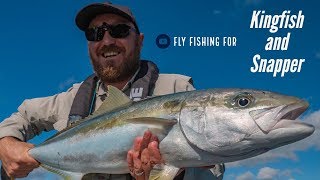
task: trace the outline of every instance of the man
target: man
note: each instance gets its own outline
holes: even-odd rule
[[[140,31],[135,19],[130,10],[126,7],[116,5],[109,3],[96,3],[85,7],[76,15],[76,23],[80,30],[84,31],[88,42],[88,47],[91,61],[95,73],[80,84],[75,84],[68,91],[53,96],[26,100],[19,106],[18,111],[3,121],[0,125],[0,156],[4,170],[11,177],[24,177],[35,168],[39,167],[39,163],[28,154],[28,150],[34,146],[25,142],[44,131],[48,131],[54,129],[60,130],[94,112],[100,106],[107,95],[107,85],[115,86],[136,101],[147,97],[183,91],[195,90],[191,83],[191,78],[182,75],[166,74],[159,74],[156,65],[149,61],[140,60],[140,54],[144,36]],[[128,153],[127,159],[130,172],[128,175],[114,175],[92,174],[86,175],[85,178],[90,179],[100,178],[102,177],[112,179],[131,179],[131,176],[140,180],[147,178],[151,170],[153,165],[161,161],[161,155],[158,148],[158,140],[147,130],[143,137],[137,137],[134,142],[134,147]],[[220,171],[221,166],[215,166],[211,171],[215,172],[215,175],[208,170],[200,170],[188,169],[184,172],[180,173],[181,178],[185,173],[185,178],[191,177],[198,172],[200,178],[203,174],[199,171],[206,171],[212,179],[217,176],[222,179],[223,170]]]

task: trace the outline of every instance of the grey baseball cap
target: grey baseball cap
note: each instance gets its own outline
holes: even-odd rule
[[[81,10],[78,13],[75,19],[76,23],[76,24],[80,30],[85,31],[88,27],[93,18],[94,18],[98,15],[107,13],[116,14],[127,19],[131,22],[132,22],[135,27],[137,31],[137,33],[141,33],[140,32],[135,19],[131,11],[128,7],[119,5],[112,4],[111,2],[107,2],[105,3],[97,3],[91,4],[85,7]]]

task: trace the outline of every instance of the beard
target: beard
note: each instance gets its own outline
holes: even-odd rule
[[[133,56],[129,57],[125,57],[125,58],[121,63],[120,65],[115,65],[114,61],[106,61],[102,63],[96,63],[100,61],[94,61],[92,56],[90,52],[90,55],[92,64],[95,72],[100,79],[104,82],[113,83],[127,80],[133,76],[139,67],[140,63],[140,49],[136,47],[133,53]]]

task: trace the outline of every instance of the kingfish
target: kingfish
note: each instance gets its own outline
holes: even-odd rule
[[[132,147],[135,138],[142,135],[148,129],[160,139],[159,148],[164,163],[155,167],[151,172],[150,179],[173,179],[180,168],[208,166],[219,163],[225,163],[244,159],[259,155],[275,148],[299,141],[311,135],[314,131],[314,127],[301,121],[296,120],[310,105],[304,100],[294,97],[266,91],[246,89],[212,89],[183,92],[149,98],[137,102],[133,102],[117,88],[108,85],[108,97],[97,111],[92,115],[58,134],[39,145],[29,151],[30,155],[40,162],[43,167],[62,176],[67,179],[81,179],[85,174],[94,173],[124,174],[129,172],[126,159],[127,153]]]

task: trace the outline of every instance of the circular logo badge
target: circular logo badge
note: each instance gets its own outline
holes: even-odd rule
[[[164,34],[161,34],[157,36],[156,40],[156,44],[159,48],[164,49],[168,47],[169,47],[170,43],[170,37],[168,35]]]

